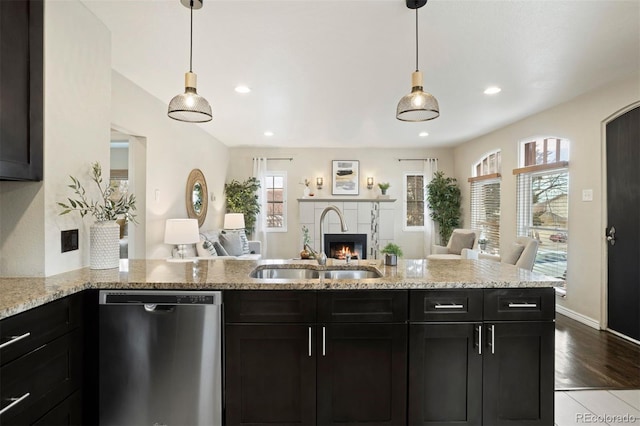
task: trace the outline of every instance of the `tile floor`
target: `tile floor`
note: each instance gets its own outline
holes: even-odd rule
[[[610,425],[635,425],[640,426],[640,389],[635,390],[589,390],[555,391],[555,426],[583,425],[603,426]]]

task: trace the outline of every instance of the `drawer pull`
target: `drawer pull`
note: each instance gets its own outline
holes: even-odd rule
[[[463,309],[464,307],[464,305],[460,304],[441,304],[437,303],[434,307],[436,309]]]
[[[26,338],[30,336],[30,332],[28,332],[24,334],[19,336],[10,336],[10,340],[7,341],[1,344],[0,345],[0,349],[2,349],[21,340]]]
[[[4,414],[6,412],[23,401],[30,396],[30,395],[29,391],[22,396],[18,398],[8,398],[8,401],[12,401],[11,403],[1,410],[0,411],[0,415]]]
[[[537,304],[535,303],[509,303],[508,306],[510,308],[537,308]]]
[[[322,356],[326,356],[326,330],[324,326],[323,325],[322,332]]]
[[[311,357],[312,355],[312,327],[308,327],[308,356]]]

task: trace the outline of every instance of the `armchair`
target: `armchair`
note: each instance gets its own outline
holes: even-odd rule
[[[537,239],[522,236],[516,238],[515,242],[511,244],[506,252],[501,256],[482,253],[476,250],[468,250],[463,253],[467,259],[486,259],[511,264],[523,269],[532,270],[534,265],[539,243]]]
[[[469,249],[476,250],[478,249],[478,245],[477,240],[480,233],[478,230],[466,229],[455,229],[452,234],[448,242],[447,246],[432,245],[432,254],[426,257],[429,259],[459,259],[464,258],[464,252]]]

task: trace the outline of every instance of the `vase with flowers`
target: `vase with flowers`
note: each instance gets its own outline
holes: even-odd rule
[[[120,218],[128,222],[137,223],[134,212],[136,208],[136,199],[134,194],[115,196],[113,187],[108,182],[103,184],[101,163],[96,162],[91,164],[91,179],[99,189],[100,199],[94,200],[89,198],[84,187],[77,178],[70,176],[71,182],[68,187],[72,189],[76,196],[75,198],[68,197],[66,202],[57,202],[58,206],[62,208],[60,215],[64,215],[76,210],[82,218],[89,214],[93,216],[96,221],[90,228],[90,269],[107,269],[119,267],[119,246],[120,226],[115,221]]]
[[[311,181],[310,180],[305,178],[304,181],[305,182],[300,183],[305,185],[305,188],[303,194],[303,198],[313,197],[315,195],[314,194],[310,186],[311,185]]]
[[[303,225],[302,227],[303,239],[303,249],[300,253],[301,260],[302,259],[308,259],[311,257],[311,253],[306,248],[309,243],[310,245],[310,239],[309,230],[307,226]]]

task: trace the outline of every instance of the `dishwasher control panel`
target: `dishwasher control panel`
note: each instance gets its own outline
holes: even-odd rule
[[[150,290],[122,291],[103,291],[99,291],[99,304],[124,304],[129,305],[133,304],[142,305],[217,305],[221,304],[221,292],[217,291],[172,291]]]

